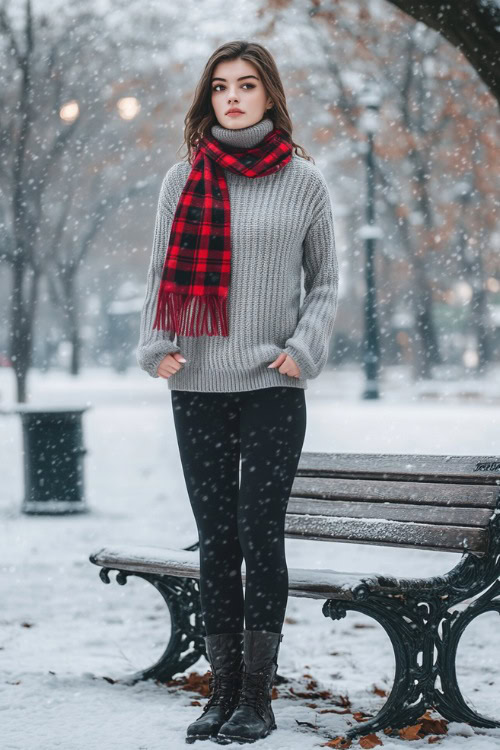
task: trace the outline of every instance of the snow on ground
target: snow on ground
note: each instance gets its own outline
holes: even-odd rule
[[[2,591],[0,701],[3,750],[95,750],[175,750],[185,747],[184,729],[202,710],[191,701],[204,700],[199,694],[150,682],[129,686],[113,681],[149,665],[160,656],[169,633],[168,613],[158,593],[146,582],[131,576],[126,586],[104,585],[87,555],[106,544],[184,547],[196,540],[196,529],[185,489],[172,420],[168,384],[135,369],[123,374],[91,368],[76,379],[59,372],[30,374],[30,402],[90,406],[84,416],[86,496],[90,512],[76,516],[46,517],[26,516],[20,512],[23,489],[22,434],[18,415],[0,415],[0,469],[3,482],[0,503],[1,587]],[[385,371],[380,401],[362,401],[363,374],[353,368],[338,368],[310,382],[307,390],[308,424],[304,450],[409,453],[499,454],[500,420],[500,372],[492,372],[485,381],[435,382],[412,386],[403,367]],[[271,749],[315,748],[343,731],[354,721],[351,714],[320,713],[330,702],[295,697],[288,690],[305,691],[311,675],[321,689],[330,689],[335,697],[348,696],[354,711],[376,712],[386,700],[375,693],[374,688],[390,689],[395,666],[390,643],[380,625],[354,612],[334,623],[321,615],[321,601],[289,598],[278,672],[290,681],[278,687],[279,696],[273,703],[279,729],[255,745]],[[292,540],[286,540],[289,567],[314,567],[357,571],[431,575],[449,570],[460,558],[453,554]],[[459,651],[458,675],[463,691],[476,710],[500,719],[500,698],[497,655],[500,642],[496,616],[492,613],[480,617],[464,634]],[[486,730],[450,722],[448,733],[435,744],[448,748],[490,748],[500,746],[500,729]],[[0,367],[0,408],[10,405],[14,397],[12,373]],[[406,741],[379,734],[385,746],[406,747]],[[205,674],[209,664],[202,658],[189,670]],[[414,747],[429,743],[426,738],[414,742]]]

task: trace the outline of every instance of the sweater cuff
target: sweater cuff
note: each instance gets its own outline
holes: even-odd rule
[[[168,339],[167,340],[159,341],[147,346],[142,347],[137,350],[137,361],[140,367],[148,373],[152,377],[157,378],[161,377],[157,373],[158,366],[164,357],[169,354],[180,351],[181,348]]]
[[[317,368],[312,367],[312,361],[310,355],[293,345],[289,344],[282,350],[286,353],[296,362],[300,370],[300,378],[307,379],[315,378],[318,373]]]

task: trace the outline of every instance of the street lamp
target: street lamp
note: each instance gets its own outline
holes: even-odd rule
[[[362,231],[362,235],[365,241],[366,260],[365,265],[366,292],[364,303],[364,326],[363,357],[366,380],[365,389],[362,394],[363,399],[379,399],[378,379],[380,360],[379,338],[377,318],[375,271],[374,270],[375,241],[380,235],[380,229],[375,223],[375,186],[373,141],[379,125],[379,111],[381,98],[379,86],[373,82],[367,82],[358,96],[358,100],[362,110],[359,120],[359,129],[367,135],[366,142],[360,145],[360,152],[365,154],[367,182],[366,211],[366,224]]]

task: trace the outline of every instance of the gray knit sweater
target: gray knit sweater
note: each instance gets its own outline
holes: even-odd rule
[[[331,204],[327,184],[319,168],[311,162],[293,153],[291,162],[274,174],[259,178],[250,178],[225,170],[230,200],[231,218],[231,271],[228,302],[229,335],[187,337],[164,331],[153,330],[158,291],[174,213],[181,193],[191,168],[187,161],[176,162],[168,171],[162,182],[158,203],[151,259],[147,276],[146,294],[141,316],[137,362],[151,377],[158,377],[157,366],[166,354],[180,351],[187,361],[180,370],[167,379],[169,389],[190,391],[221,392],[243,391],[281,385],[306,389],[308,379],[317,377],[325,366],[337,308],[338,269]],[[272,120],[266,118],[249,127],[235,130],[215,124],[211,131],[216,138],[227,144],[250,147],[258,143],[273,127]],[[278,367],[267,368],[283,350],[292,357],[300,369],[300,378],[279,373]],[[304,271],[304,297],[301,305],[301,267]]]

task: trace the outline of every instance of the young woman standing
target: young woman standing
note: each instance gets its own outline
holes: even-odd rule
[[[307,380],[318,376],[325,365],[337,307],[338,271],[331,204],[325,178],[302,148],[293,142],[283,86],[273,57],[261,44],[237,40],[220,46],[207,62],[184,123],[188,159],[169,168],[161,187],[137,355],[140,366],[152,376],[168,379],[179,453],[200,543],[200,595],[207,655],[212,671],[212,693],[200,717],[187,728],[186,742],[214,737],[219,742],[254,742],[276,729],[271,697],[288,595],[288,578],[284,539],[286,508],[305,437]],[[244,598],[240,569],[244,559],[246,574]],[[304,271],[305,296],[301,306],[301,267]]]

